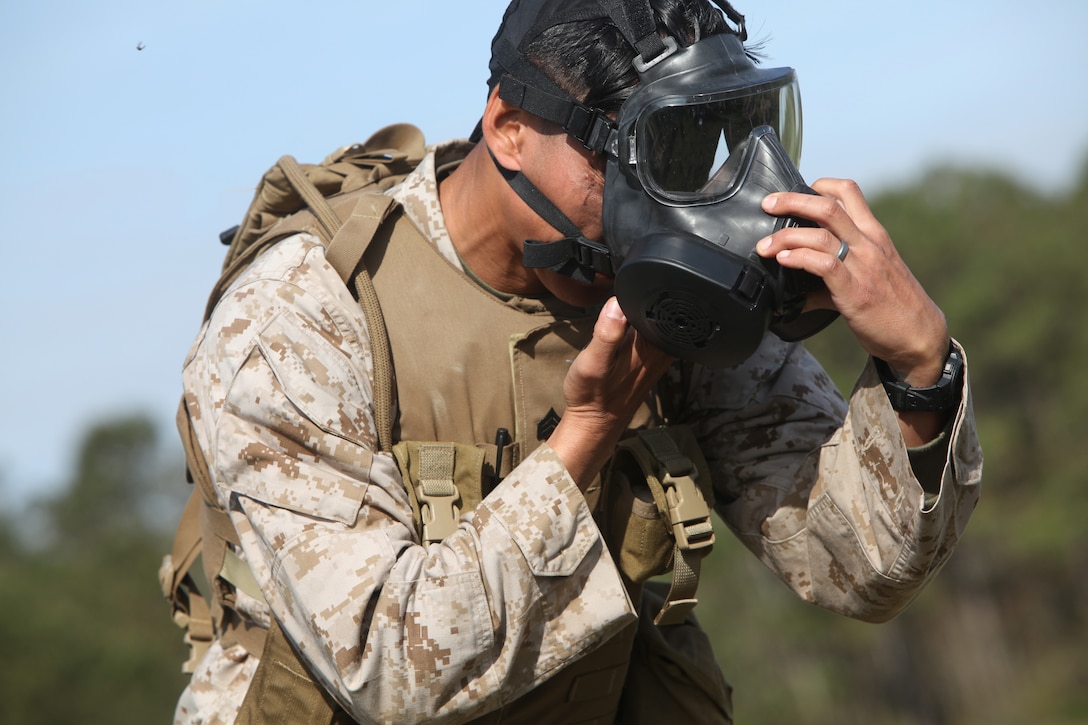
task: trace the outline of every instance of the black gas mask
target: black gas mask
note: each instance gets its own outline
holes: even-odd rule
[[[822,288],[822,280],[808,273],[784,268],[754,252],[757,241],[786,226],[811,224],[802,220],[770,216],[760,209],[764,196],[777,191],[811,192],[796,169],[801,143],[801,111],[798,87],[793,69],[759,69],[746,57],[739,36],[721,33],[674,51],[660,62],[640,72],[642,84],[620,109],[614,152],[608,154],[604,199],[604,231],[615,274],[615,294],[630,323],[651,341],[674,355],[713,365],[735,365],[751,356],[768,330],[789,342],[810,336],[831,322],[837,313],[827,310],[802,312],[807,294]]]
[[[813,193],[797,171],[801,142],[801,104],[795,72],[789,68],[761,69],[744,53],[744,19],[725,2],[716,2],[738,27],[737,33],[713,34],[683,49],[673,38],[660,38],[647,1],[624,2],[601,0],[597,11],[607,13],[638,53],[633,64],[641,82],[614,119],[577,103],[514,53],[512,44],[501,45],[502,28],[493,49],[501,75],[500,96],[512,103],[558,123],[590,149],[607,157],[603,207],[604,245],[587,239],[519,173],[505,172],[512,186],[541,216],[566,236],[558,242],[525,242],[525,265],[551,268],[576,278],[591,279],[594,272],[615,275],[615,296],[631,324],[649,340],[674,356],[714,366],[736,366],[754,353],[768,330],[788,342],[807,338],[825,327],[838,316],[833,310],[803,311],[806,295],[823,288],[823,280],[806,272],[785,269],[755,253],[755,243],[783,227],[812,224],[803,220],[770,216],[760,209],[765,195],[780,191]],[[535,28],[547,23],[547,13],[585,13],[597,3],[580,0],[521,1],[520,6],[539,5]],[[503,25],[517,22],[516,2]]]

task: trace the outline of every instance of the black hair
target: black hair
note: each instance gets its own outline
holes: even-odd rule
[[[579,102],[613,115],[639,83],[639,77],[632,65],[636,52],[608,17],[562,23],[548,28],[524,48],[524,56]],[[720,10],[706,0],[650,0],[660,35],[674,37],[680,45],[686,47],[705,37],[725,32],[736,32],[726,22]]]

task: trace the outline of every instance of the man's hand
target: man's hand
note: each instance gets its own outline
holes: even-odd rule
[[[812,186],[820,194],[780,193],[767,196],[762,207],[770,214],[797,216],[814,222],[820,226],[786,228],[761,241],[756,249],[761,256],[775,258],[783,267],[803,269],[824,279],[828,291],[810,297],[808,306],[837,308],[865,351],[886,361],[900,378],[916,388],[936,384],[948,352],[949,334],[944,314],[928,295],[900,257],[884,227],[874,217],[858,186],[849,180],[821,179]],[[900,414],[909,445],[926,441],[938,432],[944,417],[932,414]],[[842,240],[850,249],[843,260],[838,258]]]
[[[672,357],[646,342],[628,324],[614,297],[605,304],[597,320],[591,341],[573,362],[564,382],[566,410],[548,442],[563,462],[576,483],[584,490],[590,484],[613,453],[616,445],[634,414],[672,362]]]

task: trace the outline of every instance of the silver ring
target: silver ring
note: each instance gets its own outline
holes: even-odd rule
[[[845,241],[840,239],[840,247],[836,255],[840,261],[844,261],[849,253],[849,245]]]

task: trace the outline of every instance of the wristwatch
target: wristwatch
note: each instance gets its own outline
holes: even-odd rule
[[[932,386],[916,388],[896,378],[889,365],[879,358],[873,358],[876,370],[888,396],[893,409],[897,411],[921,411],[942,412],[950,410],[959,405],[962,393],[963,375],[963,359],[957,348],[951,345],[943,367],[940,379]]]

